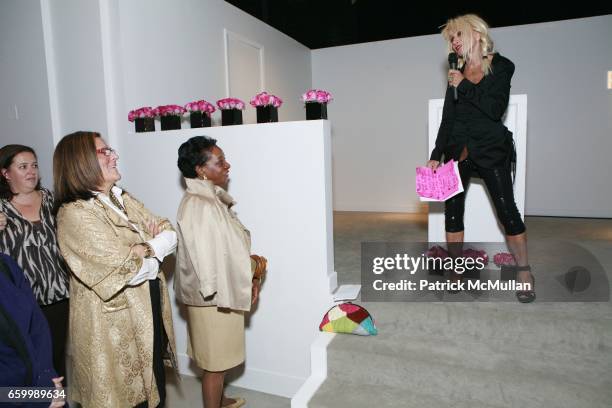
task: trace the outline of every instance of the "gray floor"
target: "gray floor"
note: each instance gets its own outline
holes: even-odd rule
[[[310,408],[365,407],[492,408],[610,408],[612,403],[612,306],[609,301],[595,302],[540,302],[524,306],[512,299],[508,302],[473,302],[462,292],[451,302],[359,302],[373,315],[380,333],[373,337],[337,335],[328,348],[328,377],[309,404]],[[596,259],[608,278],[601,287],[609,296],[612,267],[612,220],[526,217],[530,247],[530,262],[537,277],[536,288],[539,300],[551,278],[555,276],[554,264],[568,255],[567,250],[583,249]],[[426,215],[355,213],[335,213],[336,267],[340,283],[360,283],[360,245],[362,241],[426,241],[427,230]]]
[[[166,406],[169,408],[191,408],[203,406],[201,391],[201,384],[199,378],[187,376],[182,376],[180,381],[169,381],[166,388],[167,392],[167,402]],[[245,398],[247,402],[245,407],[250,408],[286,408],[290,406],[290,399],[236,387],[229,386],[225,388],[227,397],[240,397]],[[168,373],[169,379],[172,374]]]

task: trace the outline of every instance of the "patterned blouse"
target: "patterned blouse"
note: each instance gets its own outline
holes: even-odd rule
[[[59,251],[56,234],[56,220],[52,213],[53,201],[52,193],[45,189],[41,189],[42,199],[39,222],[31,222],[23,217],[17,209],[6,199],[0,199],[0,211],[7,216],[7,224],[5,229],[0,232],[0,251],[12,257],[22,269],[32,288],[35,298],[40,305],[48,305],[68,298],[68,269]]]

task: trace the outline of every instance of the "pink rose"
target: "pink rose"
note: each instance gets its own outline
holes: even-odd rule
[[[189,103],[185,105],[185,109],[190,112],[201,112],[209,114],[213,113],[216,109],[213,105],[208,102],[204,100],[200,100],[198,101],[194,101]]]
[[[225,98],[217,101],[217,106],[221,109],[236,109],[243,110],[244,108],[244,103],[240,100],[236,98]]]
[[[485,265],[487,265],[489,261],[487,253],[483,250],[477,250],[470,248],[463,250],[463,257],[467,259],[471,259],[475,260],[479,257]]]
[[[177,116],[181,116],[184,112],[185,114],[185,109],[182,107],[178,105],[161,105],[163,106],[159,106],[154,110],[155,112],[155,116],[166,116],[170,115]]]
[[[136,119],[139,118],[156,117],[155,110],[150,107],[142,107],[137,109],[136,109],[129,112],[128,116],[128,120],[132,122]]]
[[[495,253],[493,260],[494,264],[498,266],[505,265],[513,265],[515,264],[515,260],[511,253],[498,253],[496,255]]]
[[[282,104],[282,100],[278,97],[274,95],[269,94],[265,91],[256,95],[251,99],[250,104],[255,107],[262,106],[267,106],[271,105],[278,108]]]
[[[449,256],[448,252],[443,248],[440,246],[436,245],[431,248],[427,251],[426,256],[429,258],[441,258],[443,259]]]
[[[302,101],[306,103],[306,102],[329,103],[332,99],[331,94],[323,90],[312,89],[308,91],[302,95]]]

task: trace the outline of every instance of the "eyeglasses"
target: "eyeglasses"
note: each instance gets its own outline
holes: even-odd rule
[[[109,147],[105,147],[96,150],[96,153],[101,154],[102,154],[105,156],[109,157],[114,154],[116,156],[118,156],[117,152],[113,149]]]

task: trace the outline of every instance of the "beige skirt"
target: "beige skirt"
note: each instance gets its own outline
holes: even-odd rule
[[[244,313],[227,309],[219,309],[215,306],[192,306],[186,305],[188,317],[188,341],[187,352],[200,368],[209,371],[224,371],[243,363],[245,359],[245,350]]]

